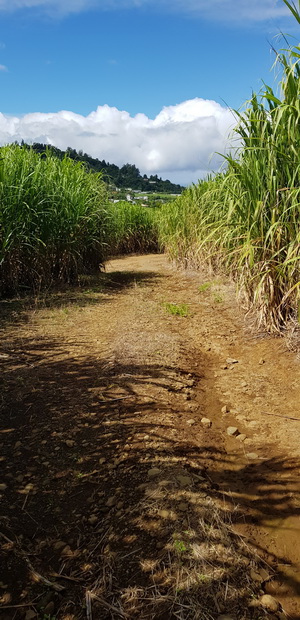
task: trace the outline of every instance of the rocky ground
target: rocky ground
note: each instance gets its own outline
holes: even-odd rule
[[[175,271],[162,255],[116,259],[107,266],[106,273],[83,281],[80,286],[37,299],[1,301],[1,458],[1,541],[0,610],[4,619],[77,620],[135,619],[180,620],[300,619],[299,470],[300,456],[299,361],[282,340],[252,333],[230,285],[203,274]]]

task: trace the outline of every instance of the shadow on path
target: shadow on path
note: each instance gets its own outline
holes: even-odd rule
[[[13,617],[7,607],[34,600],[33,607],[44,613],[50,608],[57,618],[83,618],[87,612],[82,607],[86,591],[92,591],[95,618],[214,619],[222,613],[231,613],[237,618],[260,618],[261,610],[249,606],[249,600],[259,594],[261,586],[250,578],[251,569],[258,571],[250,544],[235,533],[235,523],[266,524],[276,530],[279,520],[300,515],[300,503],[298,479],[299,464],[292,459],[266,459],[262,462],[243,465],[233,472],[231,456],[211,441],[211,435],[200,426],[188,427],[183,409],[183,391],[189,384],[192,375],[174,366],[129,364],[79,356],[59,359],[65,343],[44,337],[35,342],[24,338],[3,343],[3,350],[13,350],[13,355],[2,361],[1,450],[3,463],[2,490],[2,552],[8,567],[1,582],[8,585],[1,600],[8,618],[24,618],[24,609],[15,608]],[[53,591],[40,582],[32,583],[26,557],[39,573],[50,579],[61,580],[66,588],[61,594]],[[112,291],[136,283],[136,274],[109,274]],[[285,555],[268,559],[273,567],[286,563]],[[299,583],[291,577],[289,585],[299,597]],[[147,272],[147,277],[140,274],[139,283],[155,277]],[[231,496],[237,507],[234,511],[228,500]],[[194,375],[192,381],[201,382],[201,377]],[[277,568],[276,579],[280,583],[281,575]]]

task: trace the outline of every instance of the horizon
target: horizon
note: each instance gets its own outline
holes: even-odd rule
[[[17,141],[48,143],[65,150],[68,146],[121,166],[127,163],[135,164],[143,174],[154,174],[185,186],[219,169],[222,163],[220,154],[226,151],[228,133],[234,124],[232,109],[240,109],[253,91],[258,92],[263,80],[273,88],[275,82],[271,67],[274,60],[270,46],[280,47],[280,42],[274,38],[281,30],[293,33],[294,25],[282,0],[254,0],[250,6],[242,0],[237,8],[233,0],[212,0],[209,5],[203,0],[176,1],[136,0],[81,0],[61,2],[53,0],[0,0],[2,28],[0,32],[0,69],[3,91],[0,119],[0,144]]]

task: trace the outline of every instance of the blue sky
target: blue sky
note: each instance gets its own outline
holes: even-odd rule
[[[224,149],[224,139],[232,119],[227,107],[239,108],[251,94],[251,90],[259,90],[262,79],[273,85],[271,43],[278,47],[280,43],[274,39],[279,30],[292,32],[295,27],[282,0],[217,0],[116,0],[0,0],[0,72],[1,94],[0,144],[23,138],[28,141],[43,140],[63,148],[73,146],[120,165],[129,161],[136,164],[142,170],[188,183],[220,164],[219,158],[209,159],[213,150]],[[180,149],[176,163],[173,148]]]

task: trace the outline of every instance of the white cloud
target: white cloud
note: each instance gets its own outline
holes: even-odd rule
[[[210,171],[219,169],[223,159],[214,152],[224,152],[229,129],[234,123],[232,112],[214,101],[197,98],[172,106],[164,107],[154,120],[141,113],[132,118],[129,113],[107,105],[101,106],[85,117],[69,111],[48,114],[34,113],[19,117],[6,116],[0,113],[0,145],[16,141],[40,142],[54,145],[62,149],[71,147],[120,166],[126,163],[135,164],[144,173],[153,174],[187,183],[196,180]]]
[[[260,22],[272,19],[281,18],[290,15],[289,11],[282,0],[208,0],[175,0],[175,9],[211,19],[215,21],[225,20],[226,21],[243,23],[247,26],[247,22]],[[163,0],[166,4],[171,6],[170,0]]]
[[[215,20],[222,20],[246,23],[247,21],[256,22],[277,18],[281,18],[289,14],[288,8],[284,5],[283,0],[62,0],[0,0],[0,11],[14,11],[20,9],[38,8],[54,14],[66,15],[66,14],[79,12],[93,8],[101,10],[147,7],[159,8],[160,10],[177,11],[186,14],[191,14],[201,16]]]
[[[8,68],[4,65],[0,64],[0,71],[3,72],[7,72],[8,70]]]

